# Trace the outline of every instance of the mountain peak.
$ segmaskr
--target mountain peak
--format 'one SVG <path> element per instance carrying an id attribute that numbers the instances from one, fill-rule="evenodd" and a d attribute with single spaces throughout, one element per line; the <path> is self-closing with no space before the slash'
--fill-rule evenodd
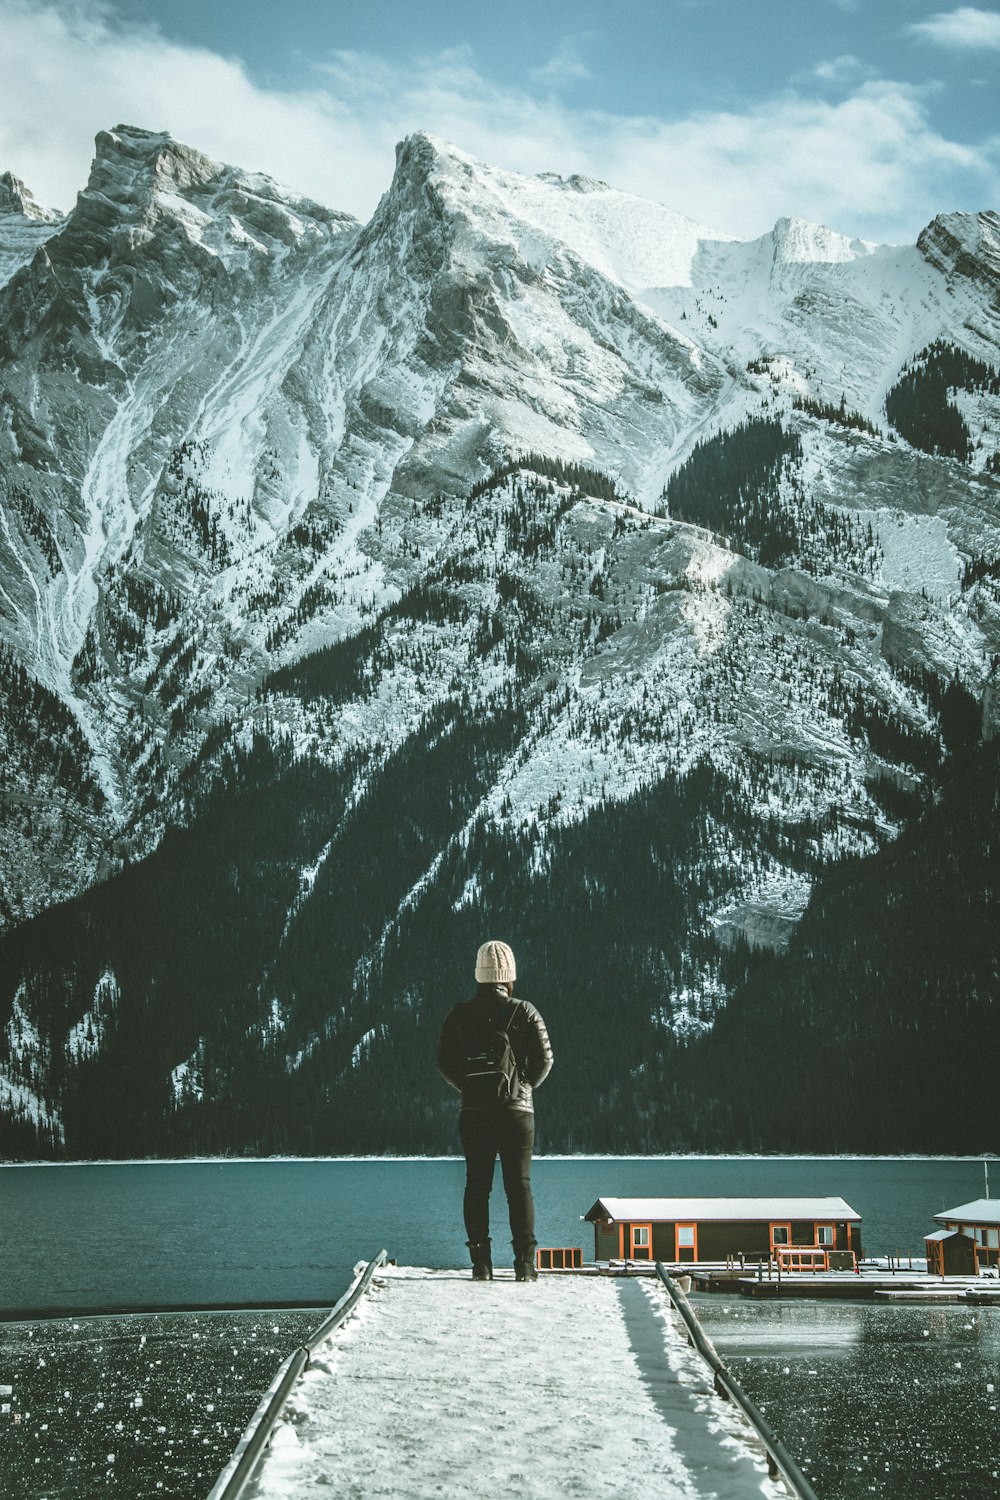
<path id="1" fill-rule="evenodd" d="M 397 142 L 395 150 L 397 164 L 402 160 L 412 157 L 416 159 L 429 158 L 439 154 L 449 154 L 450 146 L 440 138 L 424 130 L 416 130 Z"/>
<path id="2" fill-rule="evenodd" d="M 121 124 L 110 131 L 101 131 L 96 138 L 96 150 L 87 190 L 120 202 L 136 203 L 147 200 L 152 191 L 166 179 L 182 189 L 205 185 L 223 170 L 207 156 L 175 140 L 166 132 L 156 132 Z"/>
<path id="3" fill-rule="evenodd" d="M 849 262 L 876 252 L 884 248 L 873 243 L 841 234 L 825 226 L 796 217 L 781 217 L 776 222 L 771 235 L 774 247 L 775 259 L 787 264 L 800 263 L 828 263 Z"/>
<path id="4" fill-rule="evenodd" d="M 372 225 L 378 229 L 401 208 L 426 207 L 436 221 L 455 217 L 475 224 L 475 235 L 465 243 L 500 243 L 517 247 L 517 253 L 539 267 L 566 249 L 601 273 L 635 293 L 650 287 L 690 283 L 691 263 L 703 240 L 728 240 L 665 205 L 621 191 L 600 180 L 578 174 L 565 176 L 552 172 L 528 174 L 489 164 L 426 132 L 417 131 L 397 145 L 394 180 Z"/>
<path id="5" fill-rule="evenodd" d="M 219 162 L 172 137 L 168 132 L 153 132 L 133 126 L 117 125 L 113 130 L 101 132 L 96 139 L 96 151 L 87 192 L 96 192 L 121 203 L 145 203 L 156 191 L 181 193 L 229 190 L 290 208 L 304 216 L 323 221 L 347 221 L 351 216 L 327 208 L 288 189 L 264 173 L 248 171 Z"/>
<path id="6" fill-rule="evenodd" d="M 56 224 L 62 217 L 58 212 L 44 208 L 38 204 L 31 192 L 19 178 L 8 171 L 0 174 L 0 215 L 14 214 L 38 223 Z"/>
<path id="7" fill-rule="evenodd" d="M 70 223 L 75 239 L 87 241 L 95 233 L 100 240 L 124 231 L 126 254 L 136 232 L 143 236 L 178 229 L 185 240 L 214 246 L 213 253 L 243 255 L 248 246 L 263 254 L 278 245 L 291 247 L 317 235 L 322 238 L 356 228 L 354 217 L 325 207 L 289 191 L 263 173 L 248 172 L 217 161 L 162 132 L 121 124 L 99 133 L 87 188 L 80 194 Z"/>
<path id="8" fill-rule="evenodd" d="M 397 143 L 395 157 L 395 170 L 390 192 L 397 192 L 401 189 L 424 186 L 433 175 L 451 175 L 457 172 L 463 176 L 489 171 L 486 165 L 451 143 L 422 130 L 412 133 Z"/>

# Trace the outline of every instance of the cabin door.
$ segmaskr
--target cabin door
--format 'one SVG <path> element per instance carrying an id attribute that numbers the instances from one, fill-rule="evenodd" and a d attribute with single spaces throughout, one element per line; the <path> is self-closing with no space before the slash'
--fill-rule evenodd
<path id="1" fill-rule="evenodd" d="M 697 1224 L 677 1224 L 675 1228 L 675 1262 L 693 1262 L 697 1260 Z"/>

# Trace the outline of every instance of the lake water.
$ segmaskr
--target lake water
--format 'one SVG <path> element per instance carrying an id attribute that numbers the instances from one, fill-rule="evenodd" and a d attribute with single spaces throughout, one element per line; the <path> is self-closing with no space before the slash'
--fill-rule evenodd
<path id="1" fill-rule="evenodd" d="M 460 1160 L 157 1163 L 0 1167 L 0 1309 L 87 1309 L 143 1303 L 313 1302 L 329 1306 L 345 1288 L 355 1264 L 385 1247 L 398 1261 L 440 1267 L 465 1263 Z M 1000 1310 L 761 1303 L 704 1298 L 703 1315 L 724 1356 L 808 1471 L 824 1500 L 986 1500 L 999 1492 L 1000 1447 L 994 1390 L 1000 1389 Z M 278 1365 L 321 1314 L 283 1311 L 0 1323 L 0 1430 L 0 1494 L 31 1500 L 90 1500 L 98 1494 L 202 1500 Z M 534 1167 L 540 1243 L 593 1250 L 592 1231 L 580 1219 L 599 1195 L 840 1195 L 862 1214 L 865 1252 L 920 1254 L 935 1212 L 983 1195 L 983 1163 L 964 1159 L 599 1159 L 539 1159 Z M 499 1182 L 495 1194 L 494 1241 L 501 1264 L 508 1244 Z"/>
<path id="2" fill-rule="evenodd" d="M 749 1303 L 747 1298 L 695 1297 L 699 1316 L 725 1362 L 788 1445 L 822 1500 L 995 1500 L 1000 1491 L 1000 1309 L 957 1305 L 843 1304 L 824 1302 Z"/>
<path id="3" fill-rule="evenodd" d="M 235 1161 L 0 1167 L 0 1308 L 90 1308 L 112 1304 L 295 1301 L 327 1303 L 338 1296 L 356 1263 L 383 1248 L 401 1263 L 441 1267 L 465 1263 L 462 1215 L 463 1164 L 452 1159 Z M 921 1253 L 935 1213 L 983 1195 L 983 1163 L 964 1159 L 543 1158 L 534 1167 L 540 1245 L 581 1246 L 587 1259 L 594 1254 L 592 1229 L 580 1220 L 599 1196 L 840 1195 L 862 1215 L 865 1253 Z M 493 1221 L 495 1253 L 501 1265 L 510 1245 L 498 1172 Z"/>

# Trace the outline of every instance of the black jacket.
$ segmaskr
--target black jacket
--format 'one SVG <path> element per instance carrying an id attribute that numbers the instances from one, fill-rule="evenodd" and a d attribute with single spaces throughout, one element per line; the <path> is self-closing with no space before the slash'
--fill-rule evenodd
<path id="1" fill-rule="evenodd" d="M 440 1036 L 438 1051 L 438 1068 L 448 1083 L 460 1091 L 467 1057 L 466 1046 L 467 1027 L 466 1022 L 471 1007 L 486 1006 L 504 1022 L 511 1017 L 507 1030 L 517 1061 L 522 1086 L 517 1099 L 495 1106 L 499 1108 L 533 1112 L 533 1089 L 547 1077 L 553 1062 L 552 1049 L 544 1022 L 540 1014 L 529 1002 L 508 996 L 505 986 L 482 986 L 474 999 L 457 1004 L 446 1017 Z"/>

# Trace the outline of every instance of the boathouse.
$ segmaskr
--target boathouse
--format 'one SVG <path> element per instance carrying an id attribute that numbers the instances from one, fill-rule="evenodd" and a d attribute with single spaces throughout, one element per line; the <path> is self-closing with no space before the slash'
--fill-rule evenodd
<path id="1" fill-rule="evenodd" d="M 583 1219 L 594 1224 L 596 1260 L 657 1260 L 670 1263 L 721 1261 L 741 1257 L 750 1261 L 777 1259 L 792 1268 L 835 1265 L 861 1255 L 860 1215 L 841 1198 L 604 1198 L 599 1198 Z"/>
<path id="2" fill-rule="evenodd" d="M 936 1215 L 933 1220 L 942 1227 L 925 1238 L 928 1272 L 941 1275 L 977 1275 L 989 1269 L 1000 1271 L 1000 1200 L 980 1199 Z"/>

